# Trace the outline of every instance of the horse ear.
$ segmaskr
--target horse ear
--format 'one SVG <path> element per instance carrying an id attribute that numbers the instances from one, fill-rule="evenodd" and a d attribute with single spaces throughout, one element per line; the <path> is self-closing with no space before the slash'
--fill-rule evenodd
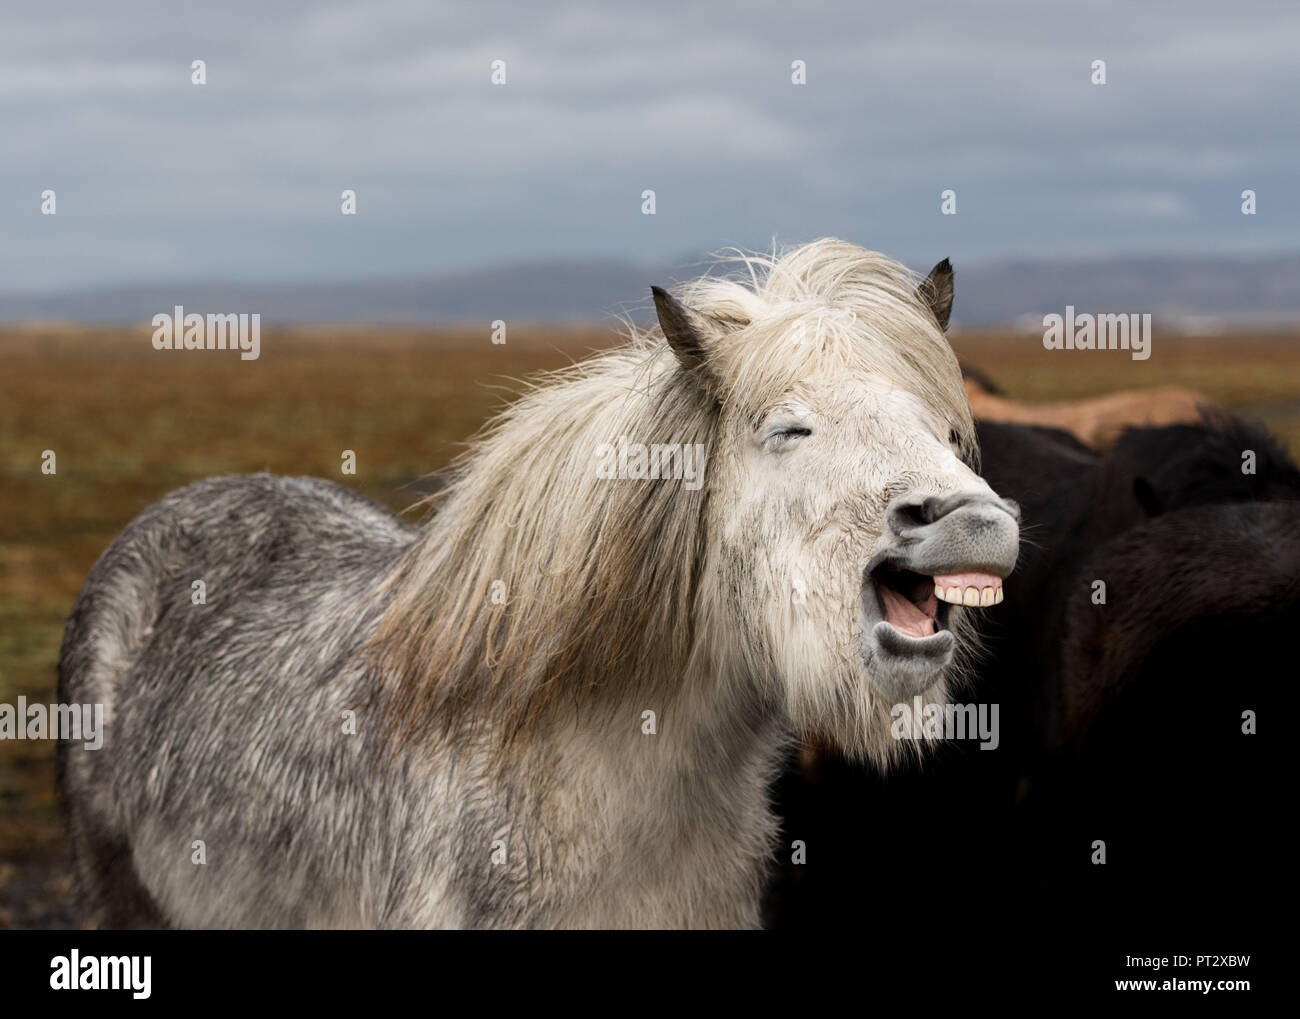
<path id="1" fill-rule="evenodd" d="M 711 319 L 676 300 L 663 288 L 651 286 L 659 323 L 666 339 L 683 368 L 691 372 L 706 372 L 709 355 L 708 345 L 721 331 Z"/>
<path id="2" fill-rule="evenodd" d="M 954 289 L 953 284 L 953 270 L 949 260 L 946 258 L 934 266 L 926 279 L 917 287 L 917 297 L 931 311 L 942 330 L 947 331 L 953 300 Z"/>

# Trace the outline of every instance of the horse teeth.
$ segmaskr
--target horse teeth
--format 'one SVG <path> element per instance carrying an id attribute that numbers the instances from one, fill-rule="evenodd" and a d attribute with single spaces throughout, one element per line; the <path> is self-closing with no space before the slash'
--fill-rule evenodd
<path id="1" fill-rule="evenodd" d="M 941 601 L 961 606 L 980 607 L 987 607 L 1001 603 L 1005 599 L 1000 578 L 990 577 L 997 582 L 983 587 L 969 586 L 949 586 L 935 585 L 933 592 L 935 598 Z"/>

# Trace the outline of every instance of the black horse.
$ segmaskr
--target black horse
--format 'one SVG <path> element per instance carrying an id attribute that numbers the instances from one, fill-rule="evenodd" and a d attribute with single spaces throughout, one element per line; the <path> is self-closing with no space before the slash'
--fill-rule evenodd
<path id="1" fill-rule="evenodd" d="M 1223 902 L 1237 892 L 1240 868 L 1262 843 L 1259 827 L 1270 814 L 1263 799 L 1259 739 L 1241 731 L 1287 674 L 1300 608 L 1300 472 L 1268 432 L 1217 412 L 1198 424 L 1127 430 L 1108 456 L 1099 455 L 1063 431 L 981 422 L 982 472 L 996 490 L 1021 503 L 1022 552 L 1004 604 L 979 622 L 985 651 L 969 687 L 953 700 L 999 705 L 999 746 L 985 751 L 974 741 L 949 741 L 925 764 L 888 777 L 827 754 L 792 763 L 776 788 L 788 840 L 806 843 L 806 863 L 782 866 L 767 902 L 772 927 L 835 925 L 863 910 L 916 911 L 932 893 L 959 909 L 1032 903 L 1045 895 L 1107 901 L 1138 894 L 1151 901 L 1178 897 L 1192 878 L 1203 900 Z M 1106 844 L 1107 866 L 1096 865 L 1097 842 Z"/>

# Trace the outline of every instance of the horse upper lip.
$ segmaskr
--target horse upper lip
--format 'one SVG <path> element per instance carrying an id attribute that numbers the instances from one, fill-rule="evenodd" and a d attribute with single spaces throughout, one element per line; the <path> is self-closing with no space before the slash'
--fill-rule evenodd
<path id="1" fill-rule="evenodd" d="M 879 561 L 895 560 L 905 568 L 932 576 L 972 573 L 981 573 L 1001 578 L 1009 574 L 1017 562 L 1019 547 L 1018 508 L 1002 499 L 978 493 L 961 493 L 942 499 L 935 497 L 919 500 L 915 497 L 901 497 L 892 503 L 886 514 L 889 548 L 879 556 Z"/>
<path id="2" fill-rule="evenodd" d="M 924 562 L 909 556 L 905 548 L 894 547 L 878 554 L 870 560 L 864 572 L 866 576 L 873 577 L 881 569 L 892 569 L 912 572 L 931 578 L 962 576 L 969 574 L 980 574 L 991 578 L 1000 584 L 1010 572 L 998 566 L 985 562 L 944 559 L 931 562 Z"/>

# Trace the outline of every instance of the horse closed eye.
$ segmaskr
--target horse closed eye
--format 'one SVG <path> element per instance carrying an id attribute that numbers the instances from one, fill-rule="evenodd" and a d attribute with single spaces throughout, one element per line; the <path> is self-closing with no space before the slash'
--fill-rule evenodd
<path id="1" fill-rule="evenodd" d="M 778 450 L 783 449 L 798 439 L 812 434 L 810 427 L 793 426 L 780 429 L 769 434 L 764 441 L 764 446 L 770 450 Z"/>

